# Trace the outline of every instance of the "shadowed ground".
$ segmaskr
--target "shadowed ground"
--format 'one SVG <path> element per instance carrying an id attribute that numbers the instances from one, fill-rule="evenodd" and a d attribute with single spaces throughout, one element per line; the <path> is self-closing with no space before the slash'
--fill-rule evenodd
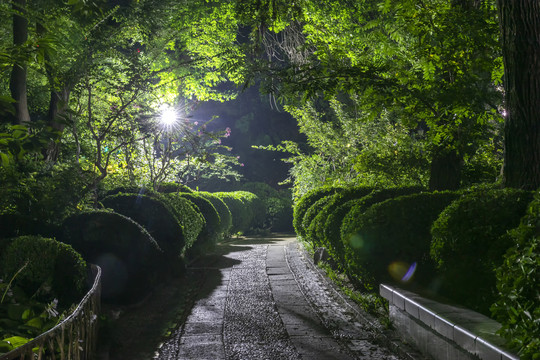
<path id="1" fill-rule="evenodd" d="M 215 253 L 204 257 L 190 265 L 186 278 L 170 282 L 157 289 L 152 297 L 134 309 L 123 309 L 110 336 L 110 346 L 102 349 L 101 359 L 210 359 L 214 360 L 227 359 L 398 359 L 408 357 L 401 351 L 401 357 L 392 353 L 387 347 L 395 348 L 395 342 L 384 335 L 381 326 L 342 295 L 307 258 L 303 250 L 293 237 L 276 236 L 261 238 L 246 238 L 219 245 Z"/>

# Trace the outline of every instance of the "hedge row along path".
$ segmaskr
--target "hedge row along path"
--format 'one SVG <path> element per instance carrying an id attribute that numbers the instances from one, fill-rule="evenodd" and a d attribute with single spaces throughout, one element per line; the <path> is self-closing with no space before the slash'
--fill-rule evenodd
<path id="1" fill-rule="evenodd" d="M 216 254 L 202 258 L 190 266 L 199 284 L 191 310 L 184 323 L 156 351 L 155 358 L 162 360 L 199 359 L 309 359 L 314 360 L 385 359 L 394 360 L 414 357 L 418 359 L 417 355 L 396 350 L 396 340 L 390 340 L 377 322 L 359 309 L 341 294 L 307 258 L 294 237 L 249 238 L 219 245 Z"/>

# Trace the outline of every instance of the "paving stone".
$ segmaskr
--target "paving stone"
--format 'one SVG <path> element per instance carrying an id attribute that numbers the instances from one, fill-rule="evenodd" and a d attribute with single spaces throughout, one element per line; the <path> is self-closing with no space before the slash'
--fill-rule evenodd
<path id="1" fill-rule="evenodd" d="M 206 275 L 210 278 L 200 287 L 200 293 L 186 322 L 163 346 L 157 359 L 162 360 L 195 359 L 230 360 L 250 359 L 287 360 L 306 359 L 310 360 L 357 359 L 389 360 L 398 359 L 388 350 L 369 341 L 374 326 L 352 309 L 348 304 L 305 259 L 292 237 L 285 240 L 273 238 L 267 242 L 263 239 L 228 244 L 222 248 L 227 252 L 223 257 L 212 256 L 206 261 L 198 261 L 198 265 L 207 263 L 220 269 L 211 268 Z M 206 271 L 202 266 L 198 271 Z"/>

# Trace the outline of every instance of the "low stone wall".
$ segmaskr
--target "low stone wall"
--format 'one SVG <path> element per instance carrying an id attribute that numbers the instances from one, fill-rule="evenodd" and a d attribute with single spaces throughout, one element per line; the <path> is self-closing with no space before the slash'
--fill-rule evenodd
<path id="1" fill-rule="evenodd" d="M 423 353 L 437 360 L 452 360 L 471 359 L 494 360 L 519 360 L 518 356 L 504 348 L 504 340 L 495 333 L 501 327 L 499 323 L 483 315 L 468 309 L 454 305 L 440 303 L 411 292 L 392 286 L 380 284 L 380 295 L 389 301 L 390 317 L 398 331 L 404 339 L 412 343 Z"/>

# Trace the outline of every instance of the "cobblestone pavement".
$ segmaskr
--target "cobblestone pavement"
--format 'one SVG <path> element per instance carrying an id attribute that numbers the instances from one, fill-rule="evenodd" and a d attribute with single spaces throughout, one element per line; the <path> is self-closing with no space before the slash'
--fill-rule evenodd
<path id="1" fill-rule="evenodd" d="M 198 295 L 191 312 L 184 324 L 161 346 L 155 359 L 172 360 L 197 359 L 201 360 L 280 359 L 340 360 L 359 359 L 403 359 L 388 349 L 392 342 L 382 342 L 378 336 L 383 332 L 377 322 L 361 311 L 337 290 L 307 258 L 294 237 L 271 237 L 262 239 L 248 239 L 237 241 L 221 247 L 220 254 L 206 257 L 191 266 L 191 270 L 204 272 Z"/>

